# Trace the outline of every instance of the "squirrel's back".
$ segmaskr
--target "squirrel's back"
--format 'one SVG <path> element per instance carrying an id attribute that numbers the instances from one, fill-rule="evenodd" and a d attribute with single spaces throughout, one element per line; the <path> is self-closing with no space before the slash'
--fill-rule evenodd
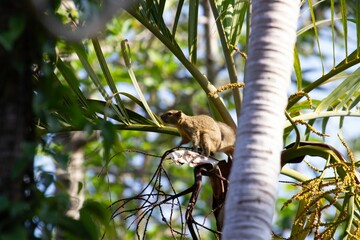
<path id="1" fill-rule="evenodd" d="M 207 115 L 203 115 L 189 116 L 180 111 L 176 110 L 170 110 L 160 116 L 163 121 L 170 124 L 176 125 L 182 138 L 182 145 L 191 141 L 194 146 L 200 146 L 203 150 L 207 156 L 211 153 L 218 152 L 224 152 L 228 154 L 232 154 L 234 146 L 235 140 L 235 132 L 231 127 L 224 123 L 215 121 L 214 119 Z"/>

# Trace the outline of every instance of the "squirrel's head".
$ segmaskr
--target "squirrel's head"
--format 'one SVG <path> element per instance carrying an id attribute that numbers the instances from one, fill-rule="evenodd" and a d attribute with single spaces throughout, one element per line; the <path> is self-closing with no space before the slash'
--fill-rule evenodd
<path id="1" fill-rule="evenodd" d="M 162 120 L 166 123 L 172 124 L 176 125 L 179 121 L 181 118 L 183 114 L 182 111 L 178 110 L 169 110 L 160 116 Z"/>

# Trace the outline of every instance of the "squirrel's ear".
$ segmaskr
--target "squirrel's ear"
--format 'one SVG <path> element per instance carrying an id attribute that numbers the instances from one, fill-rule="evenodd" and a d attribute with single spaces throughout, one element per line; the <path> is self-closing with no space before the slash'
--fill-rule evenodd
<path id="1" fill-rule="evenodd" d="M 182 112 L 182 110 L 181 112 L 180 110 L 176 112 L 176 116 L 179 117 L 181 116 Z"/>

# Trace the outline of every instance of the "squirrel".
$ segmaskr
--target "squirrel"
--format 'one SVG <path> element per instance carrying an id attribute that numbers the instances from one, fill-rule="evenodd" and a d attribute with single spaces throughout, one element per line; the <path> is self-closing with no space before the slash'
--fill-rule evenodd
<path id="1" fill-rule="evenodd" d="M 224 123 L 215 121 L 214 119 L 209 116 L 205 115 L 189 116 L 179 110 L 169 110 L 160 116 L 162 120 L 166 123 L 171 124 L 176 126 L 182 138 L 180 145 L 192 142 L 194 148 L 200 147 L 202 150 L 205 156 L 209 157 L 211 153 L 219 152 L 223 152 L 228 155 L 232 156 L 234 150 L 235 138 L 236 140 L 235 131 L 231 127 Z"/>

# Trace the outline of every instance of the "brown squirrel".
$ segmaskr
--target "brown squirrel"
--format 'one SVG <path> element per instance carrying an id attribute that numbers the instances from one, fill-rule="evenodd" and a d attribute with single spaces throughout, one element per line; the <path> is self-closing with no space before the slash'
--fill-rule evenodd
<path id="1" fill-rule="evenodd" d="M 236 136 L 235 137 L 235 132 L 231 127 L 224 123 L 215 121 L 214 119 L 209 116 L 205 115 L 189 116 L 178 110 L 169 110 L 160 116 L 162 120 L 166 123 L 171 124 L 176 126 L 182 138 L 180 145 L 192 142 L 194 148 L 199 147 L 203 150 L 204 155 L 208 156 L 212 153 L 219 152 L 223 152 L 228 155 L 232 155 L 233 153 Z"/>

